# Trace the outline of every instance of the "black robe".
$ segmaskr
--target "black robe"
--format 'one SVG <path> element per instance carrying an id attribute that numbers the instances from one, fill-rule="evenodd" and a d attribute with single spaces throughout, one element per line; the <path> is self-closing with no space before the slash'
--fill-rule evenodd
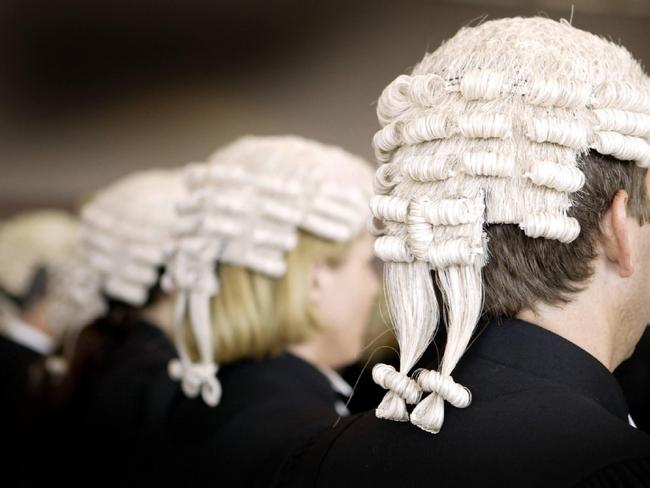
<path id="1" fill-rule="evenodd" d="M 334 404 L 338 399 L 329 381 L 321 372 L 306 362 L 289 353 L 275 358 L 259 361 L 246 360 L 224 366 L 218 375 L 223 388 L 221 403 L 215 407 L 206 406 L 201 399 L 188 399 L 179 390 L 166 415 L 165 439 L 166 453 L 156 453 L 158 478 L 150 485 L 155 486 L 269 486 L 274 483 L 276 472 L 292 450 L 322 430 L 332 426 L 338 419 Z M 166 387 L 161 384 L 159 392 L 164 392 Z"/>
<path id="2" fill-rule="evenodd" d="M 157 378 L 166 372 L 168 362 L 176 355 L 172 343 L 159 327 L 143 321 L 136 321 L 117 331 L 106 323 L 93 324 L 83 330 L 77 345 L 80 356 L 91 355 L 88 359 L 81 358 L 79 364 L 73 361 L 73 366 L 80 370 L 72 389 L 72 395 L 55 418 L 53 428 L 61 442 L 53 471 L 62 469 L 65 481 L 76 486 L 134 486 L 150 468 L 142 448 L 155 426 L 153 418 L 155 411 L 151 403 Z M 102 361 L 92 362 L 100 357 Z"/>
<path id="3" fill-rule="evenodd" d="M 615 374 L 622 386 L 627 402 L 629 406 L 631 415 L 638 427 L 648 433 L 650 433 L 650 327 L 646 329 L 632 356 L 618 367 Z"/>
<path id="4" fill-rule="evenodd" d="M 322 487 L 350 486 L 397 487 L 421 486 L 450 487 L 493 487 L 650 486 L 650 437 L 629 425 L 627 407 L 618 382 L 602 364 L 585 351 L 568 341 L 535 325 L 519 320 L 505 319 L 488 323 L 454 371 L 454 379 L 471 390 L 473 402 L 467 409 L 457 409 L 445 403 L 445 424 L 439 434 L 430 434 L 410 424 L 378 419 L 370 412 L 345 419 L 336 427 L 314 437 L 307 447 L 299 446 L 282 469 L 279 486 Z"/>
<path id="5" fill-rule="evenodd" d="M 0 334 L 0 418 L 3 425 L 1 430 L 5 453 L 3 457 L 2 479 L 6 486 L 24 486 L 32 484 L 31 465 L 38 457 L 34 455 L 39 448 L 44 410 L 44 403 L 39 378 L 44 372 L 43 355 Z"/>

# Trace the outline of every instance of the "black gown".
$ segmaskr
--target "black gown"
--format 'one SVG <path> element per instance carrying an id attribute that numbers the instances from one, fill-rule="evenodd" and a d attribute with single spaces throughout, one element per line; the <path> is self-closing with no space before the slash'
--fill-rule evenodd
<path id="1" fill-rule="evenodd" d="M 150 404 L 157 378 L 166 371 L 169 360 L 175 356 L 175 350 L 172 343 L 159 327 L 143 321 L 135 321 L 116 330 L 106 323 L 92 324 L 82 331 L 77 347 L 80 355 L 90 355 L 90 358 L 79 358 L 79 364 L 72 364 L 80 370 L 70 398 L 64 404 L 54 421 L 53 429 L 61 440 L 59 457 L 53 470 L 62 470 L 62 478 L 74 486 L 134 486 L 144 477 L 149 469 L 148 458 L 141 449 L 151 435 L 151 430 L 156 428 L 154 407 Z"/>
<path id="2" fill-rule="evenodd" d="M 615 372 L 615 375 L 621 384 L 634 421 L 639 428 L 650 434 L 650 327 L 646 329 L 632 356 L 620 365 Z"/>
<path id="3" fill-rule="evenodd" d="M 399 487 L 421 486 L 450 487 L 571 487 L 575 486 L 632 487 L 650 486 L 650 437 L 629 425 L 627 406 L 620 387 L 613 375 L 590 354 L 568 341 L 535 325 L 519 320 L 506 319 L 488 323 L 461 361 L 454 374 L 455 380 L 471 390 L 473 402 L 468 408 L 460 410 L 445 404 L 445 422 L 441 432 L 435 436 L 409 424 L 378 419 L 370 412 L 345 419 L 336 427 L 314 437 L 309 445 L 297 447 L 279 477 L 279 486 L 322 487 L 348 486 Z"/>
<path id="4" fill-rule="evenodd" d="M 45 404 L 39 384 L 35 377 L 44 371 L 43 355 L 0 334 L 0 418 L 2 422 L 2 438 L 6 448 L 2 463 L 4 467 L 2 477 L 4 486 L 25 486 L 34 483 L 30 471 L 35 458 L 35 450 L 41 448 L 35 437 L 41 440 L 41 431 Z"/>
<path id="5" fill-rule="evenodd" d="M 277 470 L 283 465 L 292 449 L 301 445 L 320 431 L 335 424 L 338 418 L 335 407 L 338 397 L 325 375 L 308 363 L 290 353 L 275 358 L 258 361 L 249 360 L 241 361 L 223 367 L 218 374 L 224 394 L 218 406 L 209 408 L 201 399 L 189 399 L 178 391 L 166 414 L 165 440 L 156 444 L 165 445 L 166 453 L 157 453 L 157 478 L 151 486 L 230 486 L 270 486 L 275 483 Z M 159 395 L 164 398 L 166 386 L 160 384 Z"/>

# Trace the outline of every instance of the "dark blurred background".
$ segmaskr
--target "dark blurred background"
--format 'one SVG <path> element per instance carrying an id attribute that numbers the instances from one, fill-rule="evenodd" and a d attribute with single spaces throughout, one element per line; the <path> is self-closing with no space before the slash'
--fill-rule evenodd
<path id="1" fill-rule="evenodd" d="M 488 18 L 537 14 L 569 19 L 574 4 L 573 24 L 625 44 L 645 65 L 650 64 L 650 0 L 476 0 L 418 1 L 200 0 L 167 1 L 159 0 L 10 0 L 0 4 L 0 218 L 20 209 L 45 205 L 72 208 L 79 199 L 123 174 L 142 167 L 173 166 L 205 158 L 218 146 L 242 134 L 295 133 L 340 145 L 371 159 L 370 140 L 377 127 L 373 104 L 384 86 L 465 24 L 486 14 Z"/>

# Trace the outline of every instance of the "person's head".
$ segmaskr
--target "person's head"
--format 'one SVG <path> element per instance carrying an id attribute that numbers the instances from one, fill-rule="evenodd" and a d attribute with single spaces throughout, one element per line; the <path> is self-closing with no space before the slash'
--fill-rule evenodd
<path id="1" fill-rule="evenodd" d="M 365 328 L 371 314 L 379 283 L 373 261 L 372 244 L 369 234 L 363 234 L 350 242 L 343 243 L 328 241 L 305 232 L 299 231 L 297 247 L 287 253 L 287 272 L 277 279 L 241 266 L 222 264 L 217 270 L 222 289 L 212 300 L 212 313 L 214 328 L 215 358 L 221 365 L 245 358 L 264 358 L 284 352 L 293 346 L 318 345 L 309 349 L 318 363 L 330 367 L 337 367 L 352 363 L 362 351 Z"/>
<path id="2" fill-rule="evenodd" d="M 179 237 L 177 254 L 168 267 L 168 285 L 180 291 L 180 300 L 189 303 L 189 331 L 180 331 L 177 339 L 180 361 L 170 367 L 173 376 L 183 380 L 183 389 L 190 397 L 200 393 L 208 404 L 217 404 L 220 394 L 214 379 L 215 362 L 227 363 L 246 358 L 265 358 L 290 350 L 318 366 L 337 367 L 353 362 L 361 353 L 365 330 L 379 287 L 372 251 L 372 240 L 364 229 L 369 216 L 367 201 L 371 193 L 372 171 L 366 162 L 339 149 L 292 136 L 242 138 L 218 151 L 207 164 L 188 170 L 189 199 L 178 209 L 187 231 Z M 195 346 L 197 363 L 187 349 L 186 341 Z"/>
<path id="3" fill-rule="evenodd" d="M 114 363 L 116 350 L 121 347 L 140 321 L 147 321 L 168 332 L 173 318 L 173 299 L 161 290 L 160 281 L 165 259 L 170 248 L 176 218 L 175 205 L 185 193 L 181 171 L 171 169 L 153 169 L 133 173 L 123 177 L 95 193 L 80 209 L 79 244 L 69 256 L 67 274 L 57 288 L 61 308 L 76 319 L 63 351 L 69 364 L 66 374 L 53 396 L 53 403 L 62 405 L 71 401 L 101 374 Z"/>
<path id="4" fill-rule="evenodd" d="M 646 226 L 650 219 L 649 180 L 647 169 L 627 161 L 623 161 L 591 151 L 578 159 L 578 166 L 585 176 L 585 184 L 574 196 L 572 206 L 566 214 L 576 219 L 580 226 L 580 235 L 569 245 L 559 245 L 550 239 L 532 239 L 519 232 L 515 226 L 502 224 L 489 225 L 486 229 L 490 250 L 490 258 L 483 270 L 483 283 L 485 294 L 483 309 L 484 315 L 489 318 L 522 316 L 540 318 L 549 307 L 561 313 L 567 305 L 581 301 L 600 314 L 606 314 L 624 356 L 615 358 L 616 364 L 606 366 L 614 367 L 631 354 L 650 318 L 650 226 Z"/>
<path id="5" fill-rule="evenodd" d="M 471 402 L 471 394 L 449 376 L 468 345 L 479 317 L 515 316 L 548 305 L 563 306 L 593 287 L 616 286 L 617 297 L 610 300 L 610 313 L 632 321 L 637 330 L 650 319 L 650 306 L 642 300 L 647 294 L 650 248 L 646 191 L 646 169 L 650 164 L 650 80 L 625 48 L 561 22 L 540 18 L 496 20 L 463 29 L 417 65 L 410 76 L 401 75 L 385 89 L 378 103 L 378 117 L 383 126 L 374 139 L 378 159 L 384 163 L 377 172 L 373 214 L 385 224 L 385 235 L 376 240 L 375 251 L 386 263 L 387 293 L 401 349 L 400 373 L 382 364 L 375 369 L 374 380 L 390 390 L 376 413 L 381 417 L 409 421 L 426 430 L 436 432 L 443 426 L 443 400 L 464 408 Z M 447 343 L 439 371 L 425 372 L 413 380 L 407 375 L 435 334 L 441 309 L 446 311 Z M 417 403 L 410 417 L 404 403 Z M 433 392 L 420 402 L 421 392 Z"/>
<path id="6" fill-rule="evenodd" d="M 181 172 L 177 170 L 149 170 L 131 174 L 120 179 L 98 192 L 81 209 L 81 243 L 68 293 L 82 311 L 87 303 L 102 302 L 102 307 L 93 304 L 91 313 L 83 314 L 90 318 L 97 318 L 105 314 L 133 318 L 148 318 L 163 328 L 170 328 L 172 315 L 170 310 L 160 310 L 167 301 L 160 289 L 159 282 L 165 259 L 170 248 L 176 216 L 175 205 L 184 196 L 184 186 Z"/>
<path id="7" fill-rule="evenodd" d="M 0 315 L 7 317 L 14 316 L 58 340 L 60 339 L 68 325 L 67 321 L 73 317 L 59 313 L 55 290 L 59 282 L 68 270 L 67 258 L 77 244 L 78 232 L 78 221 L 66 212 L 55 210 L 38 210 L 19 214 L 0 224 Z"/>

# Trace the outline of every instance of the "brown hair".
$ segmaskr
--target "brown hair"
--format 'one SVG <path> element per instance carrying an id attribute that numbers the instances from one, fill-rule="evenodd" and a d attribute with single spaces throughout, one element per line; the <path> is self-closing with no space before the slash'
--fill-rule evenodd
<path id="1" fill-rule="evenodd" d="M 628 213 L 642 225 L 650 220 L 650 210 L 645 184 L 646 169 L 638 167 L 632 162 L 621 161 L 592 151 L 579 160 L 579 166 L 587 178 L 584 187 L 576 194 L 568 215 L 577 219 L 581 228 L 579 238 L 567 245 L 554 240 L 528 238 L 516 225 L 496 224 L 487 227 L 490 258 L 483 270 L 483 280 L 485 296 L 483 311 L 486 316 L 492 318 L 503 316 L 512 317 L 525 308 L 533 310 L 538 302 L 553 304 L 570 302 L 572 294 L 582 290 L 593 273 L 593 261 L 597 254 L 597 243 L 602 218 L 609 207 L 616 192 L 623 189 L 629 194 Z"/>

